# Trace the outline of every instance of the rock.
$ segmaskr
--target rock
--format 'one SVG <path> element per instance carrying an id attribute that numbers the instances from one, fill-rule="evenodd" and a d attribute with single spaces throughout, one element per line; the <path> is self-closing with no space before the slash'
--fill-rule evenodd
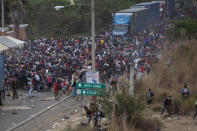
<path id="1" fill-rule="evenodd" d="M 61 125 L 57 122 L 55 122 L 52 127 L 53 128 L 57 128 L 55 127 L 59 126 Z"/>
<path id="2" fill-rule="evenodd" d="M 63 118 L 60 120 L 65 121 L 65 119 Z"/>
<path id="3" fill-rule="evenodd" d="M 88 126 L 88 124 L 84 122 L 80 122 L 82 123 L 79 125 L 84 126 Z"/>
<path id="4" fill-rule="evenodd" d="M 183 118 L 181 117 L 177 117 L 178 120 L 181 120 Z"/>
<path id="5" fill-rule="evenodd" d="M 12 112 L 12 114 L 19 114 L 16 112 Z"/>
<path id="6" fill-rule="evenodd" d="M 69 116 L 65 116 L 64 119 L 67 120 L 69 119 Z"/>

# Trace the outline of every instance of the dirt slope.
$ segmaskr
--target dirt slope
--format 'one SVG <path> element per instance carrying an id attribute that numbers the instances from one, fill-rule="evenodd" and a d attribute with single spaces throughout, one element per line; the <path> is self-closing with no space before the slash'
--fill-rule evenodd
<path id="1" fill-rule="evenodd" d="M 159 119 L 160 119 L 163 124 L 162 129 L 161 127 L 161 131 L 197 131 L 197 119 L 193 120 L 192 117 L 193 116 L 185 116 L 177 117 L 173 117 L 169 119 L 170 118 L 161 118 L 159 114 L 157 113 L 159 115 L 154 115 L 151 117 L 155 117 Z"/>

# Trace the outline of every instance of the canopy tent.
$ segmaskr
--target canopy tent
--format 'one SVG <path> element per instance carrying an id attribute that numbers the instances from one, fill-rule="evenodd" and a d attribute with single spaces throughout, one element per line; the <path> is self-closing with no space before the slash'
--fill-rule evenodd
<path id="1" fill-rule="evenodd" d="M 9 36 L 0 36 L 0 51 L 1 51 L 11 48 L 17 47 L 25 43 L 25 42 Z"/>
<path id="2" fill-rule="evenodd" d="M 8 47 L 7 47 L 2 44 L 0 44 L 0 52 L 8 49 Z"/>

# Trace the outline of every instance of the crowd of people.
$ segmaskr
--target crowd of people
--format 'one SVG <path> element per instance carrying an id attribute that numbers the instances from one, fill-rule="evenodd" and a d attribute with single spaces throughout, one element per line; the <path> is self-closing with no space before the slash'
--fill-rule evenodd
<path id="1" fill-rule="evenodd" d="M 17 89 L 20 88 L 29 90 L 30 96 L 33 96 L 32 92 L 33 90 L 44 91 L 51 91 L 52 88 L 55 87 L 54 89 L 57 95 L 58 90 L 61 89 L 66 93 L 71 87 L 73 90 L 73 96 L 76 96 L 75 92 L 76 84 L 77 80 L 84 82 L 86 78 L 85 75 L 87 70 L 91 69 L 91 41 L 90 37 L 85 36 L 80 38 L 71 38 L 73 39 L 66 38 L 55 40 L 52 38 L 48 39 L 44 39 L 28 40 L 25 45 L 18 50 L 7 52 L 6 57 L 6 65 L 5 63 L 6 71 L 6 85 L 8 89 L 13 91 L 13 96 L 17 98 Z M 122 73 L 127 73 L 129 77 L 130 66 L 133 64 L 136 72 L 136 78 L 140 78 L 145 73 L 149 74 L 151 67 L 152 62 L 156 61 L 159 57 L 160 51 L 164 43 L 165 37 L 165 31 L 167 27 L 165 24 L 161 25 L 153 25 L 143 31 L 136 34 L 130 37 L 131 40 L 123 41 L 122 42 L 121 38 L 116 39 L 112 39 L 112 36 L 107 32 L 96 35 L 96 42 L 97 46 L 96 51 L 96 70 L 99 71 L 101 83 L 109 82 L 110 84 L 110 79 L 114 76 L 118 76 L 124 74 Z"/>
<path id="2" fill-rule="evenodd" d="M 58 94 L 59 90 L 63 90 L 64 94 L 72 91 L 73 98 L 76 97 L 76 81 L 86 82 L 86 71 L 90 70 L 92 65 L 91 60 L 91 37 L 85 36 L 80 38 L 72 38 L 52 39 L 54 38 L 47 39 L 43 38 L 34 40 L 27 40 L 25 45 L 17 50 L 6 52 L 6 62 L 5 66 L 6 70 L 6 74 L 5 83 L 9 93 L 12 89 L 14 99 L 18 98 L 17 90 L 19 88 L 28 90 L 30 97 L 34 96 L 33 94 L 33 90 L 41 91 L 49 91 L 54 90 L 55 101 L 59 101 L 59 96 Z M 152 64 L 158 60 L 161 56 L 161 49 L 163 48 L 166 37 L 166 31 L 168 27 L 168 24 L 164 23 L 163 24 L 153 25 L 143 31 L 129 37 L 128 40 L 124 41 L 119 36 L 114 40 L 109 32 L 101 33 L 96 36 L 96 69 L 100 75 L 100 81 L 103 83 L 110 83 L 112 87 L 113 93 L 117 90 L 117 77 L 126 73 L 129 79 L 130 68 L 135 68 L 135 79 L 139 79 L 151 72 Z M 94 119 L 95 125 L 100 125 L 101 116 L 100 112 L 96 112 L 95 118 L 92 117 L 92 112 L 85 106 L 84 108 L 87 115 L 87 123 Z M 171 115 L 170 111 L 170 107 L 172 104 L 170 95 L 164 99 L 161 117 L 167 109 L 169 117 Z M 152 104 L 154 96 L 154 93 L 149 89 L 146 95 L 147 99 L 147 104 Z M 190 92 L 186 83 L 181 91 L 183 98 L 190 96 Z M 178 17 L 183 18 L 184 16 L 180 9 Z M 197 102 L 195 102 L 196 106 L 196 112 L 193 118 L 197 117 Z"/>

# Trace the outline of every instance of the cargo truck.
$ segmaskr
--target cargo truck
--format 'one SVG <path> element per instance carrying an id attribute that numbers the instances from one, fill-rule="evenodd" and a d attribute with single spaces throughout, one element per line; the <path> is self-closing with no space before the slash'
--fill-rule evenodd
<path id="1" fill-rule="evenodd" d="M 2 105 L 2 104 L 5 99 L 5 88 L 4 79 L 5 81 L 4 74 L 4 56 L 3 52 L 0 52 L 0 105 Z"/>
<path id="2" fill-rule="evenodd" d="M 159 12 L 160 6 L 160 2 L 154 1 L 150 2 L 145 2 L 136 4 L 130 7 L 131 8 L 137 7 L 140 8 L 140 7 L 145 8 L 149 8 L 151 15 L 150 17 L 152 18 L 148 20 L 151 20 L 151 23 L 155 23 L 159 22 L 160 18 L 160 10 Z M 146 22 L 146 20 L 143 21 Z"/>
<path id="3" fill-rule="evenodd" d="M 114 14 L 113 25 L 112 33 L 113 37 L 113 38 L 117 39 L 117 38 L 125 40 L 127 38 L 129 38 L 129 36 L 139 31 L 142 31 L 150 25 L 155 25 L 159 23 L 159 22 L 163 20 L 160 18 L 170 17 L 174 15 L 175 13 L 175 0 L 161 0 L 159 1 L 145 2 L 136 4 L 131 6 L 129 9 L 118 11 L 118 12 Z"/>
<path id="4" fill-rule="evenodd" d="M 113 28 L 112 32 L 113 38 L 120 38 L 124 40 L 130 36 L 131 35 L 138 31 L 141 31 L 146 27 L 148 23 L 144 22 L 145 21 L 143 20 L 147 18 L 147 20 L 145 20 L 146 22 L 150 17 L 150 13 L 148 8 L 143 8 L 139 7 L 141 8 L 132 8 L 124 10 L 118 11 L 120 12 L 115 13 L 114 18 L 113 24 Z"/>
<path id="5" fill-rule="evenodd" d="M 164 14 L 165 18 L 166 16 L 169 17 L 173 17 L 175 14 L 176 13 L 175 8 L 175 0 L 160 0 L 155 2 L 159 2 L 160 4 L 160 14 Z"/>

